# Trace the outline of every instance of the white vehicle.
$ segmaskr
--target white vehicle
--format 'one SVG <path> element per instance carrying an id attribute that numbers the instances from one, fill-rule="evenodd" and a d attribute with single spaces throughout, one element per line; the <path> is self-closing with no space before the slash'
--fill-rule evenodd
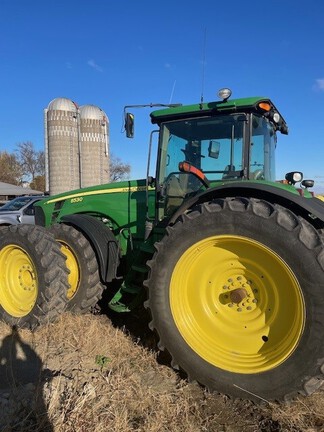
<path id="1" fill-rule="evenodd" d="M 21 196 L 23 197 L 18 197 L 8 202 L 0 208 L 0 226 L 16 225 L 21 223 L 28 224 L 35 224 L 34 213 L 34 204 L 45 197 L 41 196 Z"/>

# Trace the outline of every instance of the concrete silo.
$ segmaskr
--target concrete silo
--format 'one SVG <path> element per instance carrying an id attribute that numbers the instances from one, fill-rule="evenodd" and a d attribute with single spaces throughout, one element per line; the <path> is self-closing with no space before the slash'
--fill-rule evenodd
<path id="1" fill-rule="evenodd" d="M 81 181 L 82 187 L 85 187 L 99 184 L 108 183 L 110 178 L 109 165 L 109 121 L 105 113 L 99 107 L 92 105 L 84 105 L 79 108 L 80 118 L 80 141 L 79 145 L 81 152 Z"/>
<path id="2" fill-rule="evenodd" d="M 52 195 L 81 187 L 80 186 L 80 173 L 79 140 L 78 107 L 72 100 L 65 98 L 57 98 L 50 102 L 47 109 L 45 109 L 45 143 L 46 165 L 46 190 Z"/>

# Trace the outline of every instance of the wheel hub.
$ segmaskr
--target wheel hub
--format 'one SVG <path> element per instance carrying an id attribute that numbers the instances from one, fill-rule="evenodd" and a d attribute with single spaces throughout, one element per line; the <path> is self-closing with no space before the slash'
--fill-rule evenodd
<path id="1" fill-rule="evenodd" d="M 61 245 L 61 252 L 65 255 L 67 268 L 69 269 L 68 284 L 69 282 L 70 287 L 67 292 L 67 297 L 69 301 L 74 297 L 78 290 L 80 283 L 80 270 L 79 266 L 78 261 L 75 254 L 68 244 L 62 240 L 58 239 L 58 240 Z"/>
<path id="2" fill-rule="evenodd" d="M 193 350 L 210 363 L 228 371 L 239 373 L 259 373 L 273 368 L 284 361 L 294 350 L 302 333 L 304 324 L 304 302 L 299 284 L 288 265 L 273 251 L 255 240 L 238 236 L 216 236 L 204 239 L 188 248 L 179 259 L 172 275 L 170 293 L 172 313 L 179 331 Z"/>
<path id="3" fill-rule="evenodd" d="M 233 303 L 237 303 L 237 304 L 243 301 L 247 296 L 247 291 L 243 288 L 237 288 L 230 292 L 230 298 Z"/>
<path id="4" fill-rule="evenodd" d="M 18 274 L 19 274 L 18 278 L 20 287 L 24 290 L 26 290 L 31 291 L 35 286 L 35 276 L 32 269 L 30 265 L 24 265 L 19 269 Z"/>
<path id="5" fill-rule="evenodd" d="M 252 280 L 248 279 L 243 275 L 235 275 L 227 279 L 220 290 L 219 300 L 219 304 L 227 307 L 233 310 L 238 312 L 251 311 L 255 309 L 260 300 L 259 291 L 255 284 Z"/>
<path id="6" fill-rule="evenodd" d="M 28 315 L 35 305 L 38 293 L 38 285 L 33 262 L 26 251 L 15 245 L 10 245 L 3 248 L 0 252 L 0 302 L 1 306 L 11 315 L 15 317 L 22 317 Z"/>

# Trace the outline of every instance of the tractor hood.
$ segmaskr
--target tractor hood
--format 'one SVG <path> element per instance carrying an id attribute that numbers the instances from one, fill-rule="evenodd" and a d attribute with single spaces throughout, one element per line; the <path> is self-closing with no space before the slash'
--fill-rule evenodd
<path id="1" fill-rule="evenodd" d="M 127 181 L 98 185 L 81 189 L 75 190 L 49 197 L 35 206 L 35 214 L 36 224 L 46 226 L 60 220 L 64 215 L 71 214 L 86 214 L 97 215 L 104 218 L 109 214 L 113 219 L 122 220 L 126 224 L 129 217 L 129 207 L 131 202 L 136 206 L 141 208 L 141 212 L 143 212 L 142 207 L 145 207 L 146 185 L 146 178 L 141 180 Z M 139 211 L 138 207 L 134 212 Z"/>

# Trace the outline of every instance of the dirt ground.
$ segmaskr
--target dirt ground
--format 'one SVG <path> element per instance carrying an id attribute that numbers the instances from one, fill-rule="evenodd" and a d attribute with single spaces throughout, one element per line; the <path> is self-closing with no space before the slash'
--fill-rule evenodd
<path id="1" fill-rule="evenodd" d="M 222 395 L 208 393 L 196 383 L 191 383 L 170 368 L 165 359 L 155 351 L 153 341 L 149 331 L 143 335 L 138 327 L 129 325 L 124 326 L 112 317 L 93 315 L 75 316 L 66 313 L 55 323 L 44 326 L 33 332 L 13 329 L 0 323 L 0 431 L 66 432 L 101 431 L 185 432 L 190 431 L 227 432 L 324 431 L 324 394 L 321 390 L 311 397 L 299 399 L 289 404 L 264 403 L 259 405 L 239 400 L 233 401 Z"/>

